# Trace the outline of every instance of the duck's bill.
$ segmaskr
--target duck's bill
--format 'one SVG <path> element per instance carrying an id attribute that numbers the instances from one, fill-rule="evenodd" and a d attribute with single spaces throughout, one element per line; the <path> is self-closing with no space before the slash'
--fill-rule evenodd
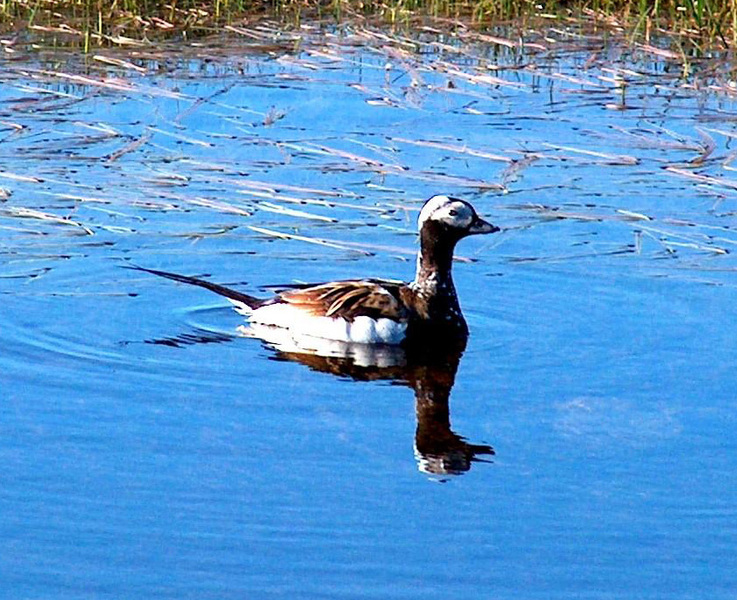
<path id="1" fill-rule="evenodd" d="M 500 231 L 500 228 L 484 220 L 477 217 L 471 225 L 469 229 L 469 234 L 483 234 L 494 233 Z"/>

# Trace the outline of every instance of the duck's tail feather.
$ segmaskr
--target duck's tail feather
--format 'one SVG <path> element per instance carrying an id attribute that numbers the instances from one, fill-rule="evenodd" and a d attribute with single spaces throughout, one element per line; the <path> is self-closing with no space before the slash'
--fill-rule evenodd
<path id="1" fill-rule="evenodd" d="M 125 265 L 124 268 L 146 272 L 169 279 L 183 283 L 194 285 L 202 287 L 227 298 L 241 311 L 248 313 L 264 304 L 264 300 L 205 280 L 179 274 L 132 265 Z"/>

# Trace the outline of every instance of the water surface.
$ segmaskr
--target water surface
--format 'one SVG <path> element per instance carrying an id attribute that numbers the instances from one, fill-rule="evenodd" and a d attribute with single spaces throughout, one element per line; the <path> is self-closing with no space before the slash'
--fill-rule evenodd
<path id="1" fill-rule="evenodd" d="M 51 50 L 15 51 L 0 68 L 0 294 L 1 465 L 0 593 L 13 598 L 165 597 L 178 598 L 732 598 L 737 586 L 735 453 L 735 265 L 734 89 L 719 58 L 694 60 L 689 78 L 673 58 L 602 35 L 549 27 L 519 51 L 468 32 L 408 38 L 370 30 L 280 32 L 254 28 L 258 40 L 235 37 L 178 47 L 106 51 L 107 62 Z M 414 271 L 416 213 L 425 198 L 439 191 L 466 198 L 504 233 L 461 242 L 455 280 L 472 333 L 465 353 L 438 370 L 363 374 L 291 358 L 237 332 L 242 320 L 223 300 L 204 291 L 121 268 L 128 263 L 202 276 L 261 295 L 266 285 L 367 276 L 409 279 Z M 455 449 L 475 447 L 481 460 L 433 461 L 422 453 L 439 440 Z M 447 419 L 422 403 L 430 383 L 448 396 Z"/>

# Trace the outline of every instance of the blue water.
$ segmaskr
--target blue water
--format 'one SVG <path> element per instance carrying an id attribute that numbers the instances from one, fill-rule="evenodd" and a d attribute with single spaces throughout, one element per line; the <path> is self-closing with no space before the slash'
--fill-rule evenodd
<path id="1" fill-rule="evenodd" d="M 235 38 L 182 49 L 181 55 L 110 53 L 147 69 L 144 74 L 57 51 L 15 53 L 0 68 L 0 314 L 0 598 L 733 598 L 737 589 L 737 485 L 735 296 L 735 186 L 731 166 L 735 103 L 727 81 L 696 61 L 694 76 L 683 81 L 677 64 L 598 39 L 519 54 L 477 41 L 450 38 L 458 52 L 376 39 L 356 31 L 342 36 L 306 34 L 301 55 L 290 38 L 269 55 Z M 410 279 L 414 268 L 414 222 L 424 197 L 443 191 L 468 199 L 504 233 L 462 242 L 454 274 L 471 335 L 456 372 L 385 370 L 374 381 L 356 381 L 340 364 L 329 374 L 237 333 L 243 318 L 209 292 L 122 268 L 127 263 L 203 276 L 261 295 L 268 284 L 368 276 Z M 422 455 L 428 442 L 494 448 L 465 463 Z M 450 420 L 426 418 L 422 385 L 444 385 Z M 60 73 L 81 75 L 105 84 L 118 77 L 129 88 L 113 89 L 63 77 Z M 468 81 L 458 74 L 494 75 L 521 87 Z M 265 235 L 262 229 L 333 242 L 337 247 Z M 272 211 L 286 208 L 324 217 L 325 221 Z M 628 81 L 623 106 L 621 93 L 610 68 Z"/>

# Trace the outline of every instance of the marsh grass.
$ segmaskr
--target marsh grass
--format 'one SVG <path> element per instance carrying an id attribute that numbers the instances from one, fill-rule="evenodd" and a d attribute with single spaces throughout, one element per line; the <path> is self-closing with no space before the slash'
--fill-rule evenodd
<path id="1" fill-rule="evenodd" d="M 423 18 L 457 19 L 479 27 L 511 20 L 556 19 L 564 22 L 584 18 L 629 31 L 633 37 L 638 36 L 649 40 L 651 35 L 665 33 L 677 38 L 683 38 L 704 48 L 714 46 L 730 47 L 737 41 L 737 0 L 580 0 L 576 1 L 532 0 L 185 0 L 115 0 L 111 2 L 100 0 L 0 0 L 0 25 L 7 31 L 26 30 L 47 37 L 51 35 L 61 43 L 82 45 L 87 51 L 92 46 L 135 44 L 140 41 L 176 37 L 191 37 L 215 33 L 228 26 L 239 26 L 265 16 L 280 18 L 286 27 L 299 24 L 305 18 L 327 18 L 340 21 L 357 17 L 376 19 L 395 25 L 410 25 Z"/>

